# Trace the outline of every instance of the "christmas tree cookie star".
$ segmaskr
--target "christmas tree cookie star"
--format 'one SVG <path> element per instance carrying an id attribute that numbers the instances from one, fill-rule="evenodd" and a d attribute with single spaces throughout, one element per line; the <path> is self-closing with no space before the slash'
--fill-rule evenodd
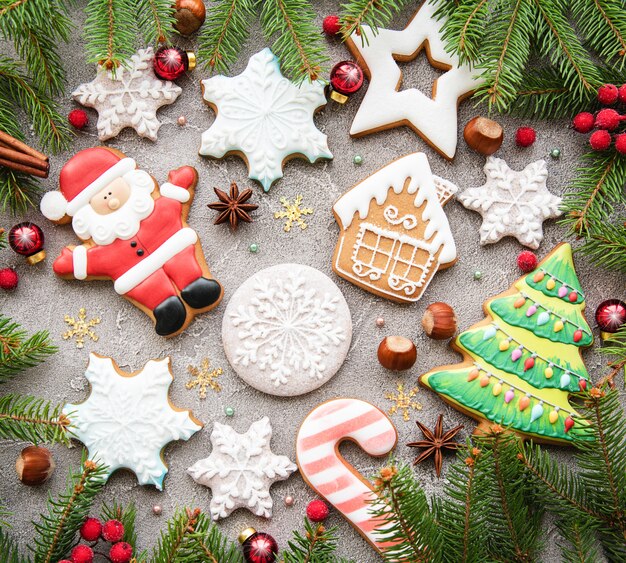
<path id="1" fill-rule="evenodd" d="M 107 466 L 109 475 L 120 468 L 127 468 L 135 473 L 140 484 L 153 486 L 162 491 L 163 480 L 168 470 L 162 458 L 162 452 L 169 442 L 176 440 L 187 440 L 202 427 L 202 423 L 193 417 L 191 411 L 177 408 L 171 403 L 168 394 L 173 378 L 170 368 L 170 359 L 151 360 L 139 371 L 132 373 L 123 372 L 112 359 L 91 352 L 85 376 L 90 384 L 91 393 L 83 403 L 64 405 L 63 413 L 71 420 L 71 432 L 87 447 L 90 457 Z"/>
<path id="2" fill-rule="evenodd" d="M 277 57 L 267 48 L 251 57 L 244 72 L 234 77 L 219 75 L 202 81 L 203 98 L 217 114 L 215 121 L 209 129 L 202 134 L 201 155 L 220 158 L 230 154 L 238 154 L 247 162 L 250 178 L 259 181 L 266 193 L 275 181 L 283 176 L 282 168 L 285 161 L 294 156 L 306 158 L 312 163 L 321 158 L 332 159 L 327 143 L 327 137 L 316 128 L 313 121 L 313 114 L 326 104 L 323 81 L 315 81 L 296 85 L 282 75 Z"/>
<path id="3" fill-rule="evenodd" d="M 560 244 L 532 272 L 521 278 L 507 291 L 486 302 L 484 308 L 488 318 L 458 335 L 451 346 L 465 357 L 463 363 L 436 368 L 420 377 L 420 383 L 439 393 L 446 402 L 476 419 L 500 424 L 534 440 L 552 443 L 571 442 L 573 433 L 584 424 L 568 400 L 569 395 L 588 387 L 589 377 L 579 350 L 593 343 L 592 332 L 584 317 L 585 299 L 574 268 L 570 244 Z"/>
<path id="4" fill-rule="evenodd" d="M 457 144 L 457 113 L 459 101 L 469 96 L 481 83 L 469 66 L 460 64 L 456 56 L 447 52 L 440 31 L 443 21 L 434 17 L 436 9 L 434 0 L 429 0 L 422 5 L 406 27 L 401 31 L 381 29 L 375 34 L 369 26 L 363 25 L 361 35 L 354 33 L 347 41 L 347 45 L 369 78 L 369 86 L 352 124 L 350 131 L 351 136 L 362 136 L 370 133 L 403 125 L 409 126 L 434 148 L 447 159 L 453 159 Z M 424 47 L 431 66 L 446 71 L 434 82 L 432 95 L 423 93 L 414 87 L 399 91 L 402 81 L 402 73 L 396 61 L 405 62 L 413 60 Z"/>
<path id="5" fill-rule="evenodd" d="M 80 85 L 72 94 L 74 100 L 87 107 L 95 108 L 98 113 L 97 129 L 99 139 L 103 141 L 117 136 L 121 130 L 127 127 L 133 128 L 139 135 L 155 142 L 161 124 L 156 117 L 157 110 L 164 105 L 173 104 L 183 90 L 172 82 L 159 79 L 155 74 L 153 68 L 154 51 L 149 48 L 138 51 L 132 58 L 128 67 L 121 66 L 112 71 L 100 65 L 95 79 L 91 82 Z"/>

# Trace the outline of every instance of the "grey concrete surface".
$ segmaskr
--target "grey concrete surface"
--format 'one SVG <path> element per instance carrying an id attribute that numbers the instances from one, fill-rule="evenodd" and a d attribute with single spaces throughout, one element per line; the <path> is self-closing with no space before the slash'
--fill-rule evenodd
<path id="1" fill-rule="evenodd" d="M 266 194 L 248 178 L 245 164 L 237 157 L 215 160 L 197 156 L 201 133 L 214 121 L 214 115 L 201 99 L 199 81 L 208 74 L 198 69 L 178 81 L 184 92 L 175 104 L 163 108 L 158 114 L 163 123 L 156 143 L 144 140 L 128 129 L 106 145 L 120 149 L 163 183 L 169 170 L 188 163 L 199 169 L 200 181 L 189 219 L 201 238 L 209 266 L 225 288 L 225 299 L 218 309 L 199 317 L 184 334 L 168 341 L 155 335 L 147 316 L 114 294 L 112 283 L 67 281 L 54 277 L 50 266 L 64 245 L 77 243 L 70 227 L 51 226 L 36 209 L 19 218 L 33 220 L 46 230 L 48 260 L 31 267 L 8 249 L 0 254 L 1 264 L 16 266 L 21 278 L 17 292 L 0 294 L 0 309 L 32 331 L 47 328 L 60 351 L 42 366 L 28 371 L 2 387 L 2 392 L 32 393 L 58 402 L 85 400 L 88 390 L 83 374 L 90 350 L 113 357 L 124 370 L 140 369 L 149 359 L 171 355 L 175 379 L 170 392 L 174 404 L 191 409 L 206 426 L 188 442 L 173 443 L 164 450 L 169 470 L 163 493 L 138 485 L 133 473 L 122 471 L 113 475 L 98 501 L 135 502 L 138 508 L 137 528 L 140 546 L 151 547 L 176 506 L 208 507 L 210 491 L 194 483 L 184 470 L 210 451 L 209 437 L 214 421 L 226 422 L 242 433 L 254 421 L 267 414 L 273 423 L 273 451 L 295 458 L 295 436 L 302 419 L 314 406 L 333 397 L 359 397 L 386 409 L 391 405 L 383 396 L 401 381 L 409 388 L 416 385 L 417 376 L 432 367 L 459 359 L 444 343 L 427 339 L 419 322 L 429 302 L 445 300 L 456 309 L 462 330 L 483 318 L 482 301 L 508 288 L 518 277 L 515 258 L 522 248 L 513 238 L 482 248 L 479 243 L 480 216 L 453 201 L 445 207 L 457 243 L 459 258 L 457 265 L 436 275 L 420 302 L 405 307 L 368 294 L 331 273 L 331 258 L 338 232 L 331 210 L 332 203 L 352 185 L 400 155 L 422 150 L 428 155 L 433 172 L 465 188 L 482 184 L 484 157 L 470 151 L 459 132 L 458 154 L 453 162 L 446 162 L 406 127 L 351 140 L 348 130 L 363 93 L 356 95 L 344 106 L 331 102 L 314 120 L 327 135 L 334 160 L 313 165 L 298 159 L 285 165 L 285 176 Z M 224 356 L 221 340 L 221 316 L 232 293 L 252 272 L 289 260 L 310 265 L 331 276 L 345 295 L 352 314 L 354 329 L 351 350 L 342 368 L 330 382 L 310 394 L 294 398 L 271 397 L 255 390 L 238 378 Z M 571 131 L 565 121 L 524 121 L 502 117 L 506 140 L 497 154 L 518 170 L 535 159 L 546 158 L 549 170 L 549 188 L 556 194 L 565 190 L 584 148 L 584 139 Z M 12 465 L 24 444 L 2 441 L 0 448 L 0 497 L 14 513 L 9 519 L 23 545 L 32 540 L 32 519 L 44 510 L 46 496 L 63 490 L 68 468 L 78 466 L 82 448 L 52 447 L 58 466 L 53 478 L 41 488 L 29 488 L 19 484 Z M 292 530 L 301 526 L 306 505 L 315 495 L 297 474 L 273 487 L 274 516 L 266 522 L 241 509 L 218 525 L 233 540 L 246 525 L 270 532 L 283 547 Z M 474 422 L 445 405 L 436 394 L 422 388 L 417 395 L 424 410 L 412 413 L 410 422 L 394 416 L 399 438 L 396 454 L 400 460 L 411 462 L 416 452 L 404 445 L 418 436 L 415 418 L 431 426 L 439 413 L 444 413 L 446 427 L 463 422 L 462 440 L 471 433 Z M 253 202 L 260 204 L 253 223 L 233 233 L 224 225 L 212 225 L 216 214 L 206 207 L 214 199 L 213 186 L 225 189 L 232 180 L 255 191 Z M 395 333 L 415 339 L 419 355 L 415 368 L 398 376 L 383 369 L 376 360 L 376 349 L 382 336 Z M 588 298 L 588 320 L 602 299 L 624 295 L 624 279 L 598 270 L 583 257 L 576 256 L 577 271 Z M 95 67 L 85 64 L 81 30 L 84 20 L 82 0 L 74 17 L 77 30 L 71 44 L 62 48 L 68 76 L 68 90 L 93 78 Z M 205 401 L 185 388 L 187 365 L 197 365 L 205 356 L 224 370 L 221 394 L 210 391 Z M 98 343 L 89 341 L 81 351 L 70 341 L 62 341 L 65 314 L 77 314 L 80 307 L 101 318 Z M 298 194 L 315 210 L 305 231 L 282 232 L 282 222 L 273 218 L 282 196 L 292 199 Z M 340 553 L 362 563 L 379 561 L 375 553 L 336 512 L 328 522 L 339 527 Z M 60 167 L 76 150 L 99 145 L 95 132 L 96 112 L 87 109 L 91 122 L 87 130 L 77 135 L 72 151 L 52 157 L 51 177 L 42 183 L 45 189 L 56 189 Z M 406 86 L 429 88 L 436 75 L 422 53 L 415 62 L 402 64 Z M 371 458 L 350 444 L 341 450 L 363 476 L 372 475 L 385 461 Z M 242 72 L 249 56 L 268 45 L 255 25 L 232 74 Z M 432 462 L 415 467 L 415 474 L 429 493 L 440 493 L 444 480 L 435 478 Z M 539 137 L 533 148 L 519 149 L 514 145 L 514 130 L 523 123 L 535 126 Z M 545 239 L 537 254 L 541 257 L 565 237 L 564 230 L 552 220 L 545 225 Z M 325 40 L 333 63 L 350 57 L 346 48 L 338 42 Z M 484 111 L 466 100 L 459 110 L 460 125 Z M 599 377 L 604 360 L 591 350 L 584 354 L 588 369 Z M 316 1 L 320 27 L 323 15 L 337 11 L 338 2 Z M 557 561 L 554 532 L 547 531 L 546 561 Z M 396 28 L 402 27 L 412 13 L 409 7 L 393 21 Z M 571 463 L 571 451 L 553 448 L 564 463 Z M 5 213 L 0 218 L 5 228 L 18 221 Z M 65 113 L 77 106 L 67 97 L 61 101 Z M 157 503 L 163 506 L 163 516 L 154 516 L 150 508 Z M 550 150 L 561 148 L 561 159 L 550 159 Z M 253 241 L 261 246 L 257 255 L 247 251 Z M 294 506 L 285 507 L 284 496 L 294 495 Z M 376 328 L 375 318 L 384 316 L 385 328 Z M 224 407 L 233 406 L 236 415 L 226 418 Z M 176 125 L 179 115 L 186 115 L 187 126 Z M 356 153 L 364 158 L 361 166 L 352 163 Z M 479 282 L 472 278 L 476 269 L 484 274 Z M 446 455 L 444 473 L 451 459 Z"/>

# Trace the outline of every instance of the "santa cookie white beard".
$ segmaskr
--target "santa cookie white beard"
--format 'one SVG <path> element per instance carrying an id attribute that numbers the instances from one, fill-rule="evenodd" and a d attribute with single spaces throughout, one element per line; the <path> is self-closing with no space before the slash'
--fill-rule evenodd
<path id="1" fill-rule="evenodd" d="M 188 165 L 170 172 L 166 183 L 159 187 L 149 174 L 136 168 L 135 161 L 118 151 L 104 147 L 82 150 L 69 160 L 60 172 L 60 190 L 46 193 L 41 202 L 41 211 L 48 219 L 60 224 L 71 221 L 75 233 L 86 243 L 65 248 L 53 264 L 53 271 L 61 277 L 80 280 L 111 279 L 117 292 L 148 314 L 154 321 L 157 335 L 172 336 L 184 330 L 196 314 L 213 309 L 222 299 L 222 287 L 211 276 L 196 232 L 187 225 L 186 220 L 197 183 L 197 171 Z"/>

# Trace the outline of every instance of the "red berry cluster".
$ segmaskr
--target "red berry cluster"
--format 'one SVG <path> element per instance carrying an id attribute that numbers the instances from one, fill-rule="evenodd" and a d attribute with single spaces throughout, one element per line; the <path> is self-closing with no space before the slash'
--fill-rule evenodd
<path id="1" fill-rule="evenodd" d="M 93 548 L 97 542 L 101 539 L 112 544 L 108 553 L 109 560 L 113 563 L 128 563 L 131 559 L 133 555 L 133 551 L 132 547 L 129 543 L 122 541 L 125 532 L 123 524 L 119 521 L 114 519 L 106 521 L 103 525 L 98 518 L 87 518 L 80 529 L 80 535 L 82 539 L 87 542 L 91 542 L 91 545 L 81 544 L 76 545 L 71 551 L 70 560 L 65 559 L 58 562 L 61 563 L 93 563 L 94 557 L 94 552 Z"/>
<path id="2" fill-rule="evenodd" d="M 626 115 L 622 115 L 615 109 L 606 107 L 599 110 L 595 115 L 589 112 L 582 112 L 576 115 L 573 120 L 573 129 L 580 133 L 588 133 L 595 129 L 589 138 L 589 143 L 594 151 L 604 151 L 610 148 L 614 142 L 615 151 L 621 154 L 626 154 L 626 132 L 617 131 L 621 124 L 626 119 Z M 604 106 L 610 106 L 618 103 L 626 105 L 626 84 L 619 87 L 612 84 L 605 84 L 599 88 L 597 98 L 599 103 Z"/>

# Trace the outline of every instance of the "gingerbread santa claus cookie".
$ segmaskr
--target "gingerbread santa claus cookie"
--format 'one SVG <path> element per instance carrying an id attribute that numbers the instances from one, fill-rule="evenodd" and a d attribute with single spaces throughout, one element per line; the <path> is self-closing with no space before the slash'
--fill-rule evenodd
<path id="1" fill-rule="evenodd" d="M 115 291 L 141 309 L 153 319 L 157 335 L 173 336 L 184 330 L 196 314 L 213 309 L 222 299 L 222 287 L 211 275 L 205 260 L 198 235 L 186 222 L 198 178 L 197 170 L 187 165 L 169 173 L 168 181 L 160 186 L 148 173 L 137 168 L 135 161 L 116 150 L 104 147 L 81 150 L 65 164 L 60 174 L 60 190 L 46 193 L 41 202 L 41 212 L 50 220 L 59 224 L 71 222 L 74 232 L 84 242 L 77 246 L 67 246 L 54 262 L 53 271 L 63 278 L 83 280 L 113 279 Z"/>

